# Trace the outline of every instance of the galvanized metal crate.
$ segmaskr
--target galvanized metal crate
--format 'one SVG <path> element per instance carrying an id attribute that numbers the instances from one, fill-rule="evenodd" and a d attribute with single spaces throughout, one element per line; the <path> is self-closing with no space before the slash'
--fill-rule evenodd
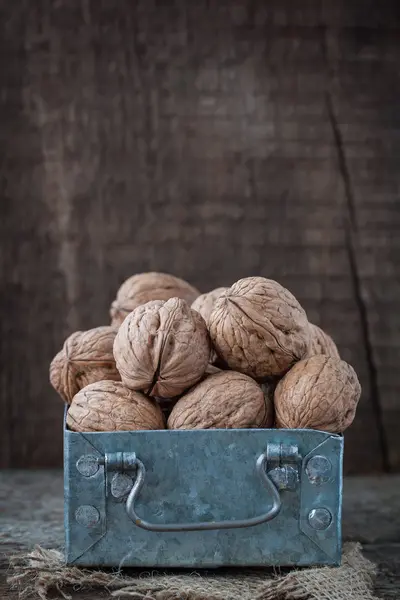
<path id="1" fill-rule="evenodd" d="M 80 433 L 69 431 L 64 423 L 65 519 L 67 563 L 88 566 L 188 567 L 307 565 L 318 564 L 336 565 L 340 563 L 343 437 L 315 430 L 283 430 L 275 429 L 155 431 Z"/>

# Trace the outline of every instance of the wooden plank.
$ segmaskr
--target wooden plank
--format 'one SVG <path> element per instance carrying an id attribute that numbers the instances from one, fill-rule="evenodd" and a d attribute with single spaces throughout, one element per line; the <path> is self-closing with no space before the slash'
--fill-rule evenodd
<path id="1" fill-rule="evenodd" d="M 24 101 L 24 75 L 26 64 L 23 23 L 19 16 L 21 5 L 10 12 L 2 4 L 0 14 L 0 62 L 2 93 L 0 99 L 0 134 L 2 150 L 1 168 L 1 225 L 0 235 L 2 246 L 0 269 L 0 312 L 2 316 L 0 328 L 0 380 L 1 408 L 0 463 L 4 465 L 43 464 L 60 464 L 62 454 L 60 421 L 62 413 L 61 403 L 55 402 L 48 385 L 48 363 L 54 351 L 54 345 L 66 334 L 65 317 L 68 313 L 68 305 L 65 301 L 65 290 L 63 272 L 58 256 L 58 241 L 51 230 L 53 224 L 42 200 L 42 158 L 40 132 L 30 117 Z"/>
<path id="2" fill-rule="evenodd" d="M 375 584 L 375 591 L 378 597 L 389 599 L 398 600 L 400 591 L 400 543 L 395 544 L 385 544 L 369 545 L 364 547 L 364 552 L 365 556 L 374 562 L 378 567 L 378 572 Z"/>
<path id="3" fill-rule="evenodd" d="M 49 548 L 62 548 L 64 543 L 63 526 L 63 484 L 61 471 L 10 471 L 0 471 L 0 480 L 2 493 L 0 497 L 0 529 L 3 535 L 0 541 L 0 597 L 5 600 L 17 600 L 17 594 L 11 592 L 5 582 L 9 556 L 13 553 L 30 549 L 36 544 Z M 380 566 L 376 586 L 376 594 L 388 599 L 398 598 L 400 593 L 400 517 L 398 509 L 400 502 L 400 476 L 383 476 L 379 477 L 353 477 L 345 479 L 344 487 L 343 534 L 345 540 L 355 540 L 363 542 L 364 554 Z M 73 595 L 74 600 L 94 600 L 101 597 L 96 590 L 82 592 L 69 590 Z"/>
<path id="4" fill-rule="evenodd" d="M 61 407 L 47 383 L 48 363 L 68 333 L 108 322 L 108 306 L 122 280 L 133 273 L 151 269 L 172 271 L 206 290 L 254 273 L 276 278 L 296 294 L 312 320 L 333 334 L 345 359 L 354 364 L 365 390 L 356 421 L 346 436 L 346 472 L 379 471 L 382 467 L 381 443 L 375 415 L 363 325 L 343 228 L 348 209 L 337 158 L 337 150 L 326 104 L 327 72 L 321 45 L 320 13 L 314 1 L 302 11 L 274 2 L 268 15 L 263 2 L 210 3 L 203 0 L 183 6 L 180 2 L 120 2 L 116 7 L 103 0 L 96 3 L 70 3 L 22 2 L 25 11 L 3 4 L 4 85 L 14 91 L 2 96 L 2 138 L 10 157 L 4 172 L 9 198 L 9 212 L 3 237 L 7 261 L 1 275 L 7 319 L 2 334 L 3 382 L 1 400 L 7 414 L 0 458 L 2 464 L 42 466 L 61 464 Z M 344 26 L 348 20 L 331 5 L 334 23 Z"/>
<path id="5" fill-rule="evenodd" d="M 344 539 L 358 541 L 367 544 L 391 543 L 396 544 L 400 542 L 400 515 L 397 507 L 400 506 L 400 476 L 358 477 L 349 477 L 344 479 L 343 506 L 343 514 L 342 527 Z"/>
<path id="6" fill-rule="evenodd" d="M 400 299 L 400 274 L 398 229 L 400 224 L 400 218 L 397 206 L 399 185 L 398 160 L 400 153 L 400 140 L 398 118 L 396 108 L 400 90 L 400 78 L 396 66 L 400 57 L 400 50 L 395 41 L 397 36 L 383 32 L 361 32 L 352 30 L 339 33 L 328 33 L 328 54 L 333 73 L 332 88 L 335 115 L 343 144 L 344 157 L 348 174 L 348 195 L 354 215 L 352 232 L 357 273 L 360 283 L 360 300 L 364 308 L 370 369 L 377 406 L 377 417 L 385 439 L 385 462 L 388 469 L 400 470 L 400 440 L 398 434 L 400 423 L 400 405 L 398 391 L 400 383 L 399 365 L 400 355 L 400 317 L 397 309 Z"/>

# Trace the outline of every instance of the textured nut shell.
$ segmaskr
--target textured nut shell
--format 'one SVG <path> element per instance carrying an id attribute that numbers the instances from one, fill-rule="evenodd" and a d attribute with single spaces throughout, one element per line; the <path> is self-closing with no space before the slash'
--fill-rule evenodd
<path id="1" fill-rule="evenodd" d="M 310 340 L 309 325 L 306 314 L 294 296 L 287 290 L 275 281 L 259 277 L 250 277 L 239 281 L 217 300 L 209 320 L 209 329 L 212 341 L 218 355 L 233 369 L 259 379 L 266 377 L 282 375 L 296 362 L 306 356 Z"/>
<path id="2" fill-rule="evenodd" d="M 334 341 L 329 335 L 316 325 L 310 323 L 311 340 L 309 349 L 308 356 L 320 355 L 324 355 L 339 359 L 340 357 L 339 352 Z"/>
<path id="3" fill-rule="evenodd" d="M 121 382 L 101 381 L 90 385 L 83 389 L 75 395 L 67 413 L 67 426 L 74 431 L 120 431 L 165 429 L 164 421 L 161 409 L 156 403 L 148 399 L 145 395 L 126 388 Z"/>
<path id="4" fill-rule="evenodd" d="M 192 309 L 200 313 L 206 323 L 208 328 L 209 320 L 210 316 L 216 301 L 221 295 L 230 288 L 225 287 L 221 287 L 213 290 L 205 294 L 200 295 L 192 304 Z M 218 357 L 213 347 L 210 354 L 210 363 L 212 364 L 218 361 Z"/>
<path id="5" fill-rule="evenodd" d="M 168 429 L 201 429 L 224 428 L 254 428 L 269 427 L 272 422 L 272 403 L 267 403 L 260 387 L 255 381 L 245 375 L 233 371 L 218 373 L 210 376 L 194 387 L 179 400 L 173 409 L 168 420 Z"/>
<path id="6" fill-rule="evenodd" d="M 173 298 L 167 301 L 152 301 L 135 309 L 122 324 L 115 339 L 114 354 L 117 366 L 124 384 L 132 389 L 142 390 L 151 395 L 167 398 L 178 396 L 202 377 L 207 366 L 210 353 L 210 340 L 204 320 L 196 311 L 192 310 L 183 299 Z"/>
<path id="7" fill-rule="evenodd" d="M 199 312 L 205 321 L 207 326 L 208 326 L 210 316 L 214 307 L 216 301 L 222 294 L 226 292 L 229 288 L 225 287 L 221 287 L 213 290 L 197 297 L 190 307 L 198 312 Z"/>
<path id="8" fill-rule="evenodd" d="M 171 298 L 176 297 L 184 299 L 189 305 L 199 296 L 200 292 L 184 280 L 169 274 L 154 272 L 149 272 L 135 275 L 126 280 L 119 289 L 115 300 L 111 306 L 110 313 L 112 320 L 112 325 L 120 325 L 129 313 L 139 306 L 153 300 L 161 300 L 165 301 Z"/>
<path id="9" fill-rule="evenodd" d="M 352 423 L 361 392 L 361 387 L 354 369 L 344 361 L 336 358 L 321 355 L 317 355 L 301 361 L 294 366 L 277 385 L 274 396 L 276 426 L 284 428 L 308 428 L 317 429 L 334 433 L 341 433 Z"/>
<path id="10" fill-rule="evenodd" d="M 205 371 L 204 376 L 208 376 L 219 373 L 223 372 L 221 369 L 212 364 L 208 364 Z"/>
<path id="11" fill-rule="evenodd" d="M 115 329 L 107 326 L 103 326 L 85 331 L 76 332 L 67 338 L 62 349 L 54 358 L 50 366 L 50 382 L 66 403 L 71 403 L 73 397 L 84 387 L 92 383 L 103 380 L 119 381 L 121 379 L 115 364 L 113 353 L 113 345 L 116 333 Z"/>
<path id="12" fill-rule="evenodd" d="M 215 374 L 224 372 L 223 370 L 210 363 L 209 363 L 206 368 L 206 369 L 201 378 L 199 381 L 196 385 L 205 379 Z"/>

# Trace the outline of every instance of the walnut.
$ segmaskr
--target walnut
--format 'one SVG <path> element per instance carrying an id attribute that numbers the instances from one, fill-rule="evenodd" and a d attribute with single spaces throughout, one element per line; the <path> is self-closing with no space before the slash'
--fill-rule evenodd
<path id="1" fill-rule="evenodd" d="M 170 398 L 164 398 L 156 396 L 151 397 L 161 408 L 163 412 L 164 416 L 168 417 L 176 403 L 180 399 L 181 395 Z M 208 364 L 205 371 L 200 380 L 201 381 L 206 378 L 213 374 L 223 372 L 218 368 L 213 365 Z M 273 399 L 273 393 L 272 396 Z"/>
<path id="2" fill-rule="evenodd" d="M 152 300 L 167 300 L 174 297 L 183 298 L 189 305 L 199 296 L 200 292 L 184 280 L 169 274 L 153 272 L 138 274 L 129 278 L 122 284 L 117 293 L 117 297 L 111 306 L 110 313 L 112 320 L 112 325 L 119 326 L 124 320 L 129 313 L 139 306 L 144 304 Z"/>
<path id="3" fill-rule="evenodd" d="M 240 373 L 229 371 L 211 375 L 180 398 L 173 409 L 168 420 L 168 429 L 256 428 L 268 427 L 272 424 L 273 410 L 272 403 L 267 401 L 259 385 L 249 377 Z"/>
<path id="4" fill-rule="evenodd" d="M 287 428 L 309 428 L 332 432 L 342 432 L 352 423 L 361 392 L 361 387 L 354 369 L 344 361 L 337 358 L 320 355 L 316 355 L 299 362 L 289 371 L 277 385 L 274 396 L 276 423 L 276 427 Z"/>
<path id="5" fill-rule="evenodd" d="M 309 349 L 308 356 L 319 355 L 324 355 L 329 356 L 335 358 L 340 358 L 339 352 L 334 341 L 329 335 L 316 325 L 310 323 L 311 340 Z"/>
<path id="6" fill-rule="evenodd" d="M 221 369 L 212 364 L 208 364 L 205 371 L 204 376 L 208 376 L 207 377 L 214 374 L 223 372 Z"/>
<path id="7" fill-rule="evenodd" d="M 54 358 L 50 366 L 50 382 L 63 399 L 69 404 L 76 393 L 89 384 L 103 380 L 119 381 L 121 379 L 115 364 L 113 353 L 113 345 L 116 333 L 112 327 L 105 326 L 83 331 L 78 331 L 69 336 L 65 342 L 62 349 Z"/>
<path id="8" fill-rule="evenodd" d="M 160 407 L 141 393 L 128 389 L 121 382 L 101 381 L 87 386 L 75 395 L 67 413 L 67 426 L 74 431 L 120 431 L 165 429 L 164 419 Z"/>
<path id="9" fill-rule="evenodd" d="M 138 307 L 129 315 L 121 326 L 115 339 L 114 348 L 115 360 L 123 382 L 129 388 L 143 391 L 149 395 L 170 398 L 179 395 L 202 377 L 207 366 L 210 353 L 210 340 L 204 320 L 196 311 L 192 310 L 184 300 L 173 297 L 165 302 L 160 300 L 152 301 Z"/>
<path id="10" fill-rule="evenodd" d="M 229 288 L 224 287 L 220 287 L 213 290 L 207 293 L 200 295 L 192 304 L 192 309 L 200 313 L 206 323 L 207 327 L 209 323 L 209 319 L 214 306 L 216 300 L 220 297 L 222 293 L 226 292 Z M 210 355 L 210 363 L 213 364 L 217 363 L 219 359 L 213 347 Z"/>
<path id="11" fill-rule="evenodd" d="M 190 307 L 200 313 L 203 318 L 208 326 L 210 316 L 216 301 L 221 295 L 230 288 L 224 287 L 219 287 L 207 293 L 198 296 L 194 301 Z"/>
<path id="12" fill-rule="evenodd" d="M 260 277 L 250 277 L 238 281 L 216 301 L 208 323 L 211 339 L 219 357 L 232 369 L 261 380 L 267 377 L 283 375 L 294 363 L 306 356 L 310 339 L 309 325 L 306 314 L 294 296 L 277 282 Z"/>

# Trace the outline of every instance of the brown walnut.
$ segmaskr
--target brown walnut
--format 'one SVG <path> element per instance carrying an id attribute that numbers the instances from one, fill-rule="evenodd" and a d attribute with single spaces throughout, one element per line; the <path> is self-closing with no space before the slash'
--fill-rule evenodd
<path id="1" fill-rule="evenodd" d="M 282 428 L 306 428 L 317 429 L 334 433 L 344 431 L 353 421 L 361 392 L 361 387 L 354 369 L 344 361 L 339 359 L 322 355 L 316 355 L 299 362 L 289 371 L 277 385 L 274 396 L 276 426 Z"/>
<path id="2" fill-rule="evenodd" d="M 311 339 L 309 349 L 308 356 L 319 355 L 324 355 L 329 356 L 335 358 L 340 358 L 339 352 L 337 347 L 335 343 L 331 337 L 324 331 L 316 325 L 310 323 L 310 327 Z"/>
<path id="3" fill-rule="evenodd" d="M 273 403 L 268 401 L 259 385 L 249 377 L 240 373 L 229 371 L 211 375 L 195 386 L 178 400 L 169 417 L 168 424 L 169 429 L 257 428 L 269 427 L 272 423 L 273 415 Z"/>
<path id="4" fill-rule="evenodd" d="M 129 388 L 143 391 L 152 396 L 159 396 L 165 398 L 172 398 L 180 394 L 199 380 L 205 372 L 210 354 L 210 341 L 204 319 L 182 299 L 172 298 L 165 302 L 157 300 L 138 307 L 127 317 L 119 329 L 114 344 L 114 357 L 123 382 Z"/>
<path id="5" fill-rule="evenodd" d="M 153 300 L 161 300 L 165 301 L 174 297 L 182 298 L 190 305 L 200 293 L 198 290 L 185 281 L 179 278 L 169 274 L 154 272 L 148 272 L 135 275 L 127 279 L 118 290 L 116 298 L 111 306 L 110 313 L 112 320 L 112 325 L 119 326 L 124 320 L 129 313 L 139 306 Z"/>
<path id="6" fill-rule="evenodd" d="M 212 312 L 215 303 L 218 298 L 225 292 L 230 288 L 224 287 L 219 287 L 207 293 L 202 294 L 195 299 L 191 306 L 192 309 L 200 313 L 207 325 L 208 326 L 210 316 Z"/>
<path id="7" fill-rule="evenodd" d="M 258 379 L 282 375 L 296 362 L 307 354 L 310 338 L 309 324 L 305 312 L 294 296 L 277 282 L 260 277 L 249 277 L 238 281 L 216 301 L 209 322 L 209 329 L 212 342 L 219 357 L 232 369 L 246 374 Z"/>
<path id="8" fill-rule="evenodd" d="M 214 306 L 216 300 L 220 297 L 222 293 L 226 292 L 229 288 L 224 287 L 220 287 L 213 290 L 207 293 L 200 295 L 192 304 L 192 309 L 200 313 L 206 323 L 207 327 L 209 323 L 209 319 Z M 219 360 L 214 348 L 211 348 L 210 362 L 213 366 Z"/>
<path id="9" fill-rule="evenodd" d="M 55 356 L 50 365 L 50 382 L 65 402 L 70 403 L 79 390 L 92 383 L 103 380 L 119 381 L 121 379 L 115 364 L 113 353 L 113 345 L 116 333 L 112 327 L 105 326 L 83 331 L 78 331 L 69 336 L 65 342 L 61 351 Z"/>
<path id="10" fill-rule="evenodd" d="M 212 364 L 208 364 L 205 371 L 204 376 L 205 377 L 209 377 L 209 376 L 214 374 L 221 373 L 222 371 L 221 369 Z"/>
<path id="11" fill-rule="evenodd" d="M 161 409 L 156 403 L 147 398 L 144 394 L 128 389 L 121 382 L 101 381 L 87 386 L 75 395 L 67 413 L 67 426 L 74 431 L 120 431 L 165 429 L 164 420 Z"/>

